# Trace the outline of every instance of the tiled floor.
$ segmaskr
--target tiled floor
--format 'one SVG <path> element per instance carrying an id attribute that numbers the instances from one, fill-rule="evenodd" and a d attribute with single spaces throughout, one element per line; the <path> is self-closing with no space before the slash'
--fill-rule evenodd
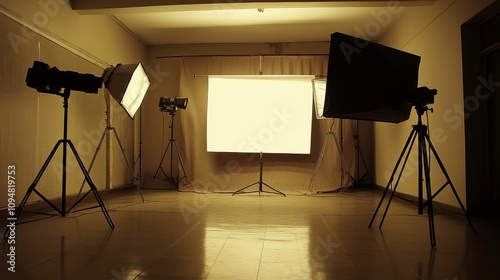
<path id="1" fill-rule="evenodd" d="M 432 279 L 451 280 L 474 279 L 500 279 L 500 227 L 498 222 L 472 218 L 478 233 L 473 233 L 462 215 L 441 211 L 436 214 L 437 247 L 433 250 L 430 245 L 427 217 L 417 215 L 415 205 L 399 199 L 393 201 L 382 229 L 378 230 L 378 222 L 371 230 L 367 227 L 381 194 L 371 189 L 354 190 L 347 192 L 309 196 L 292 194 L 287 196 L 248 194 L 232 196 L 228 194 L 200 194 L 160 190 L 142 190 L 146 201 L 142 202 L 137 192 L 129 190 L 102 196 L 116 229 L 111 230 L 99 208 L 73 213 L 66 217 L 44 218 L 17 226 L 15 230 L 15 273 L 9 272 L 5 261 L 10 245 L 3 241 L 1 279 L 117 279 L 381 279 Z M 21 215 L 21 222 L 40 218 L 26 212 Z"/>

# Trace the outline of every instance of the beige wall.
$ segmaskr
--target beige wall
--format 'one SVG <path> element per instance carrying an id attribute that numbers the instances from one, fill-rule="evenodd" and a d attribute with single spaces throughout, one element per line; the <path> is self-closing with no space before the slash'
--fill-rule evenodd
<path id="1" fill-rule="evenodd" d="M 462 201 L 465 203 L 465 142 L 463 118 L 461 122 L 456 122 L 456 117 L 460 115 L 454 111 L 456 106 L 463 106 L 461 43 L 460 25 L 494 1 L 488 0 L 475 1 L 467 0 L 438 0 L 433 7 L 423 7 L 407 10 L 404 16 L 389 33 L 384 36 L 380 43 L 387 45 L 421 56 L 419 85 L 437 89 L 438 93 L 435 99 L 435 103 L 429 106 L 434 109 L 434 113 L 429 112 L 430 132 L 430 137 L 454 184 Z M 376 184 L 386 186 L 397 159 L 410 132 L 417 120 L 416 113 L 412 112 L 411 120 L 398 124 L 375 123 L 375 152 Z M 398 191 L 417 196 L 417 165 L 416 150 L 411 155 L 404 173 L 402 183 L 398 187 Z M 445 180 L 439 167 L 436 162 L 432 160 L 431 167 L 431 180 L 434 191 L 444 184 Z M 437 201 L 459 206 L 449 187 L 436 198 Z"/>
<path id="2" fill-rule="evenodd" d="M 22 0 L 16 1 L 0 0 L 0 6 L 9 11 L 21 17 L 26 21 L 43 31 L 47 31 L 62 39 L 72 45 L 96 57 L 110 65 L 132 63 L 145 60 L 147 55 L 147 48 L 143 45 L 109 17 L 101 16 L 81 16 L 70 8 L 66 0 L 52 0 L 38 1 Z M 21 34 L 28 39 L 31 31 L 26 31 L 26 34 Z"/>
<path id="3" fill-rule="evenodd" d="M 0 166 L 6 170 L 9 165 L 16 165 L 16 202 L 19 203 L 57 141 L 62 138 L 63 116 L 62 97 L 51 94 L 40 94 L 34 89 L 27 87 L 25 81 L 27 70 L 35 60 L 40 60 L 63 71 L 69 70 L 81 73 L 90 73 L 98 76 L 102 75 L 103 67 L 120 63 L 129 63 L 146 60 L 147 49 L 109 17 L 81 16 L 71 10 L 65 1 L 48 0 L 44 1 L 10 1 L 0 0 L 0 18 L 2 41 L 0 41 L 0 55 L 2 59 L 2 66 L 0 70 L 0 105 L 1 149 Z M 88 167 L 104 129 L 106 116 L 105 92 L 101 89 L 97 95 L 78 92 L 72 92 L 69 99 L 68 134 L 84 163 Z M 131 183 L 132 179 L 114 137 L 109 139 L 109 147 L 104 143 L 90 175 L 98 189 L 111 188 Z M 134 161 L 134 124 L 113 99 L 110 110 L 113 123 L 124 146 L 129 161 Z M 61 197 L 61 147 L 57 152 L 36 188 L 49 199 Z M 68 160 L 67 192 L 71 195 L 78 193 L 84 178 L 70 153 Z M 7 205 L 7 188 L 0 188 L 0 207 Z M 1 173 L 0 178 L 3 182 L 7 182 L 6 171 Z M 33 193 L 30 200 L 39 200 L 38 196 Z"/>

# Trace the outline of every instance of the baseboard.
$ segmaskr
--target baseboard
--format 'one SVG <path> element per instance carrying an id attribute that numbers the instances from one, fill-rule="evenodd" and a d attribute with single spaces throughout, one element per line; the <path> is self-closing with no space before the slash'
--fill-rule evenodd
<path id="1" fill-rule="evenodd" d="M 433 200 L 432 203 L 434 212 L 441 210 L 443 212 L 451 212 L 457 214 L 464 214 L 461 208 L 453 205 L 448 204 Z M 417 205 L 418 201 L 418 197 L 414 195 L 403 193 L 396 191 L 395 196 L 401 199 L 408 201 Z M 386 187 L 383 187 L 378 185 L 374 185 L 374 189 L 382 193 L 385 191 Z M 388 197 L 389 193 L 388 193 L 386 198 Z M 425 202 L 425 197 L 424 200 Z"/>

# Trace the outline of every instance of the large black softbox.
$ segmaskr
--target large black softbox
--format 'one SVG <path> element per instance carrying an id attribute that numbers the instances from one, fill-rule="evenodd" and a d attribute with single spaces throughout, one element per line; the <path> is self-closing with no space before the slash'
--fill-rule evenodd
<path id="1" fill-rule="evenodd" d="M 331 38 L 328 70 L 323 117 L 367 120 L 398 123 L 408 119 L 417 94 L 418 72 L 421 57 L 365 40 L 340 33 L 332 33 Z"/>

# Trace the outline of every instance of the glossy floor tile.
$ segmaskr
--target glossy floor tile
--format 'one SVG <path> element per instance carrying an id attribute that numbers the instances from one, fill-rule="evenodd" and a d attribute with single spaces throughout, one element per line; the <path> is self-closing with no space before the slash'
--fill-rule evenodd
<path id="1" fill-rule="evenodd" d="M 500 279 L 500 227 L 498 221 L 471 217 L 477 232 L 473 233 L 462 214 L 437 209 L 435 219 L 437 244 L 434 249 L 430 246 L 428 220 L 425 215 L 417 215 L 417 208 L 406 200 L 394 199 L 382 228 L 378 228 L 380 217 L 376 219 L 373 228 L 367 227 L 380 198 L 380 193 L 370 188 L 352 188 L 346 192 L 315 195 L 271 195 L 245 194 L 233 196 L 229 194 L 200 194 L 167 190 L 143 190 L 144 203 L 135 190 L 122 190 L 103 195 L 103 200 L 115 227 L 112 231 L 100 208 L 75 212 L 66 217 L 41 215 L 23 211 L 15 229 L 15 273 L 8 271 L 9 265 L 6 261 L 12 245 L 3 240 L 1 279 L 116 279 L 377 279 L 430 279 L 451 280 L 474 279 Z M 96 204 L 94 198 L 88 198 L 76 208 Z M 7 221 L 4 213 L 1 220 Z"/>

